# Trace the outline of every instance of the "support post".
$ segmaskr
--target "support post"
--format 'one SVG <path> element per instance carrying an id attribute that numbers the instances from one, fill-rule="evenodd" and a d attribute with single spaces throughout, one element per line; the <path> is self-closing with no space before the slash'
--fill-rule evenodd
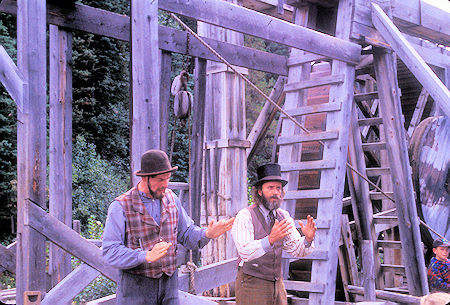
<path id="1" fill-rule="evenodd" d="M 160 149 L 160 105 L 159 107 L 160 85 L 159 78 L 160 74 L 158 38 L 158 1 L 142 0 L 131 0 L 131 63 L 132 67 L 131 77 L 132 83 L 131 130 L 131 151 L 130 155 L 131 163 L 131 181 L 132 185 L 136 185 L 139 180 L 134 174 L 140 167 L 140 159 L 143 153 L 149 149 Z"/>
<path id="2" fill-rule="evenodd" d="M 367 301 L 376 301 L 375 286 L 374 249 L 373 248 L 374 242 L 371 240 L 363 240 L 362 243 L 362 251 L 361 251 L 363 275 L 362 282 L 364 289 L 364 299 Z"/>
<path id="3" fill-rule="evenodd" d="M 163 50 L 160 50 L 160 62 L 161 66 L 160 71 L 160 128 L 160 149 L 168 153 L 168 136 L 169 114 L 169 110 L 171 83 L 171 62 L 172 58 L 171 53 Z"/>
<path id="4" fill-rule="evenodd" d="M 23 111 L 18 111 L 17 116 L 18 121 L 17 128 L 17 166 L 18 170 L 17 179 L 17 238 L 16 287 L 16 304 L 24 304 L 24 291 L 36 291 L 45 292 L 46 286 L 45 257 L 45 238 L 32 228 L 24 224 L 25 216 L 25 206 L 28 200 L 38 203 L 42 208 L 46 208 L 46 74 L 46 0 L 19 0 L 17 14 L 17 58 L 18 68 L 28 86 L 24 91 L 23 104 Z"/>
<path id="5" fill-rule="evenodd" d="M 396 203 L 400 234 L 402 242 L 402 253 L 405 264 L 409 293 L 415 295 L 424 295 L 428 293 L 428 284 L 419 228 L 418 218 L 414 196 L 406 139 L 406 134 L 403 125 L 400 99 L 397 79 L 395 71 L 393 55 L 388 53 L 385 49 L 378 48 L 374 48 L 374 56 L 375 70 L 380 101 L 382 103 L 380 108 L 383 119 L 383 126 L 385 133 L 387 145 L 388 157 L 390 161 L 395 203 Z"/>
<path id="6" fill-rule="evenodd" d="M 50 52 L 49 56 L 50 64 L 50 76 L 49 74 L 50 87 L 49 91 L 50 95 L 50 126 L 49 131 L 50 135 L 49 144 L 49 210 L 50 214 L 71 228 L 72 222 L 72 70 L 71 66 L 72 56 L 72 34 L 53 25 L 50 25 Z M 72 270 L 71 261 L 71 256 L 58 247 L 52 244 L 50 250 L 49 272 L 51 276 L 52 287 L 61 281 Z"/>

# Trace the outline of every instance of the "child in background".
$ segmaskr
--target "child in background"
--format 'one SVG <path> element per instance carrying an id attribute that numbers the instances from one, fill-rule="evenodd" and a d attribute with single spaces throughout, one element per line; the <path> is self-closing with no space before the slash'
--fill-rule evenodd
<path id="1" fill-rule="evenodd" d="M 437 238 L 433 243 L 433 251 L 435 255 L 431 260 L 428 270 L 428 276 L 430 292 L 441 292 L 450 293 L 450 260 L 448 259 L 450 243 L 447 239 Z"/>

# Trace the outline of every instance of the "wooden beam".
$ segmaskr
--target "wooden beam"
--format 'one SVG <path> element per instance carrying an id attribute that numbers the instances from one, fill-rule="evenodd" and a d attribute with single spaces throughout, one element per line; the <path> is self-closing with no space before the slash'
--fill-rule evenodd
<path id="1" fill-rule="evenodd" d="M 403 124 L 400 98 L 394 64 L 394 59 L 392 55 L 387 53 L 385 49 L 374 47 L 374 62 L 377 82 L 377 86 L 381 103 L 380 108 L 383 119 L 383 126 L 386 137 L 388 155 L 392 178 L 395 202 L 399 221 L 400 236 L 403 243 L 402 256 L 406 266 L 406 272 L 408 280 L 409 293 L 415 295 L 423 295 L 428 293 L 428 285 L 424 258 L 422 252 L 421 242 L 417 212 L 412 181 L 407 147 L 406 146 L 406 136 Z"/>
<path id="2" fill-rule="evenodd" d="M 162 50 L 160 53 L 160 111 L 160 149 L 168 153 L 168 133 L 170 101 L 171 77 L 171 63 L 172 57 L 170 52 L 164 51 Z"/>
<path id="3" fill-rule="evenodd" d="M 17 242 L 15 242 L 10 245 L 6 247 L 2 245 L 0 245 L 0 266 L 5 269 L 14 274 L 16 271 L 16 255 L 15 250 L 16 252 L 16 246 Z"/>
<path id="4" fill-rule="evenodd" d="M 82 261 L 101 272 L 104 275 L 112 280 L 117 282 L 118 278 L 118 270 L 110 266 L 103 261 L 101 250 L 93 244 L 89 242 L 82 237 L 63 223 L 47 213 L 35 204 L 28 202 L 26 205 L 26 214 L 25 225 L 30 226 L 54 243 Z"/>
<path id="5" fill-rule="evenodd" d="M 215 302 L 207 299 L 206 297 L 193 295 L 183 291 L 179 291 L 179 298 L 180 304 L 187 305 L 216 305 L 219 304 Z M 112 295 L 95 300 L 89 302 L 85 305 L 115 305 L 116 303 L 116 294 Z"/>
<path id="6" fill-rule="evenodd" d="M 100 275 L 100 272 L 86 264 L 83 263 L 77 267 L 68 275 L 59 282 L 56 286 L 46 293 L 44 298 L 40 304 L 42 305 L 65 304 L 72 304 L 72 300 L 88 285 L 98 276 Z"/>
<path id="7" fill-rule="evenodd" d="M 409 125 L 407 133 L 409 137 L 410 138 L 411 138 L 414 131 L 417 126 L 420 122 L 425 107 L 429 96 L 428 92 L 423 88 L 422 89 L 418 99 L 412 118 Z"/>
<path id="8" fill-rule="evenodd" d="M 375 301 L 376 297 L 375 290 L 375 285 L 376 273 L 375 269 L 374 248 L 374 243 L 377 241 L 369 240 L 363 240 L 361 248 L 362 268 L 362 278 L 361 282 L 363 283 L 364 289 L 364 300 L 371 301 Z"/>
<path id="9" fill-rule="evenodd" d="M 49 33 L 50 46 L 49 53 L 50 68 L 49 71 L 49 101 L 50 105 L 49 146 L 49 213 L 68 226 L 72 226 L 72 67 L 72 34 L 50 24 Z M 49 271 L 52 281 L 52 286 L 54 286 L 72 271 L 71 261 L 71 256 L 55 245 L 50 245 Z"/>
<path id="10" fill-rule="evenodd" d="M 272 104 L 266 101 L 263 107 L 248 136 L 247 135 L 247 140 L 251 143 L 251 147 L 246 150 L 247 156 L 247 164 L 249 164 L 258 147 L 260 142 L 261 142 L 270 126 L 275 116 L 278 111 Z M 287 80 L 285 77 L 279 77 L 276 82 L 271 92 L 269 97 L 274 101 L 280 106 L 283 100 L 285 95 L 283 91 L 283 87 Z"/>
<path id="11" fill-rule="evenodd" d="M 23 112 L 23 96 L 26 89 L 25 86 L 27 85 L 24 81 L 23 77 L 13 61 L 7 53 L 5 49 L 0 44 L 0 80 L 3 85 L 11 97 L 15 102 L 17 106 L 19 111 Z"/>
<path id="12" fill-rule="evenodd" d="M 173 12 L 205 22 L 235 31 L 269 40 L 309 52 L 354 64 L 358 64 L 359 60 L 361 47 L 357 44 L 334 37 L 269 16 L 263 14 L 231 3 L 220 0 L 192 0 L 188 2 L 181 0 L 167 0 L 160 2 L 159 7 L 164 10 Z"/>
<path id="13" fill-rule="evenodd" d="M 136 185 L 140 179 L 133 174 L 140 169 L 140 159 L 144 152 L 150 149 L 160 149 L 160 109 L 159 105 L 160 87 L 160 82 L 158 38 L 158 1 L 140 0 L 131 0 L 131 71 L 132 97 L 131 116 L 130 120 L 131 124 L 131 138 L 130 142 L 131 150 L 130 154 L 131 168 L 131 177 L 132 185 Z"/>
<path id="14" fill-rule="evenodd" d="M 83 31 L 99 35 L 126 41 L 130 41 L 130 17 L 114 13 L 80 4 L 76 4 L 74 10 L 62 10 L 61 8 L 50 5 L 48 7 L 47 22 L 64 28 Z M 234 65 L 276 74 L 281 75 L 287 75 L 286 57 L 241 46 L 202 37 L 205 41 L 221 54 L 228 61 Z M 163 26 L 159 26 L 159 48 L 165 51 L 186 54 L 187 35 L 184 31 L 177 30 Z M 214 61 L 220 61 L 208 49 L 195 39 L 190 39 L 189 46 L 189 55 Z M 17 7 L 15 0 L 3 0 L 0 4 L 0 11 L 14 15 L 16 15 Z"/>
<path id="15" fill-rule="evenodd" d="M 389 300 L 387 301 L 397 302 L 403 304 L 410 304 L 419 305 L 420 303 L 420 298 L 415 296 L 407 295 L 391 292 L 381 290 L 377 290 L 375 291 L 377 299 Z M 354 294 L 363 295 L 364 295 L 364 289 L 365 288 L 356 286 L 350 285 L 348 287 L 350 292 Z"/>
<path id="16" fill-rule="evenodd" d="M 450 116 L 450 92 L 436 75 L 404 37 L 389 18 L 377 4 L 372 3 L 372 21 L 375 27 L 382 35 L 400 58 L 438 104 L 447 116 Z"/>
<path id="17" fill-rule="evenodd" d="M 46 192 L 46 142 L 47 120 L 46 97 L 47 87 L 46 83 L 47 67 L 46 60 L 47 56 L 46 45 L 46 0 L 19 0 L 17 6 L 17 66 L 24 79 L 28 84 L 24 93 L 23 111 L 17 111 L 17 230 L 16 273 L 17 304 L 24 304 L 23 295 L 25 291 L 39 291 L 43 294 L 46 290 L 46 267 L 45 238 L 37 232 L 24 224 L 26 216 L 26 204 L 32 201 L 38 203 L 42 208 L 46 208 L 47 197 Z"/>

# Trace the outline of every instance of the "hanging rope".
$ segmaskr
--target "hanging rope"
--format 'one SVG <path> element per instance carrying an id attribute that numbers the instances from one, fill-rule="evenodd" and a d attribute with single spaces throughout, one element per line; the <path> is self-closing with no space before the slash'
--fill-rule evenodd
<path id="1" fill-rule="evenodd" d="M 274 101 L 255 85 L 246 77 L 236 69 L 232 65 L 201 38 L 198 34 L 193 31 L 185 24 L 174 14 L 170 13 L 171 17 L 175 19 L 182 27 L 198 40 L 219 59 L 226 65 L 236 74 L 241 78 L 261 95 L 277 109 L 282 113 L 297 126 L 302 130 L 308 134 L 311 134 L 311 132 L 297 121 L 295 118 L 290 115 Z M 395 203 L 395 201 L 392 197 L 387 194 L 380 188 L 361 173 L 350 164 L 346 162 L 347 167 L 367 182 L 387 198 Z M 421 224 L 428 228 L 434 233 L 442 238 L 444 237 L 431 228 L 419 218 Z M 324 142 L 320 141 L 316 141 L 320 144 L 325 147 Z"/>

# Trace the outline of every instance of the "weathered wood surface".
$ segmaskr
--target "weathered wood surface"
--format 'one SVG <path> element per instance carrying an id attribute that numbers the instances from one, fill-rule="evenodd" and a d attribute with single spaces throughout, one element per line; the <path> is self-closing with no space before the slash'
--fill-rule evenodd
<path id="1" fill-rule="evenodd" d="M 46 292 L 45 256 L 45 238 L 33 229 L 23 224 L 26 218 L 26 204 L 32 201 L 46 209 L 46 96 L 47 88 L 46 81 L 47 70 L 46 59 L 47 55 L 46 48 L 46 0 L 20 0 L 17 4 L 17 66 L 28 86 L 24 92 L 23 111 L 17 111 L 18 122 L 17 127 L 17 232 L 16 271 L 17 304 L 23 304 L 23 292 L 29 290 Z"/>
<path id="2" fill-rule="evenodd" d="M 378 299 L 386 300 L 396 302 L 403 304 L 410 304 L 419 305 L 420 303 L 420 298 L 415 296 L 407 295 L 391 292 L 380 290 L 376 290 L 375 292 Z M 364 289 L 365 288 L 356 286 L 350 285 L 349 286 L 349 291 L 352 293 L 360 295 L 364 295 Z"/>
<path id="3" fill-rule="evenodd" d="M 49 76 L 49 101 L 50 105 L 49 144 L 49 213 L 68 226 L 72 225 L 72 67 L 72 34 L 60 29 L 56 26 L 50 25 L 49 33 L 50 43 L 49 59 L 50 63 Z M 72 271 L 71 260 L 71 256 L 55 245 L 50 245 L 49 270 L 53 287 Z"/>
<path id="4" fill-rule="evenodd" d="M 274 118 L 276 113 L 278 112 L 272 104 L 266 101 L 263 107 L 248 136 L 247 135 L 247 140 L 251 143 L 251 147 L 247 149 L 247 163 L 249 163 L 258 148 L 259 144 L 264 137 Z M 271 92 L 269 97 L 274 101 L 280 106 L 284 98 L 283 87 L 287 80 L 285 77 L 279 77 L 276 82 Z"/>
<path id="5" fill-rule="evenodd" d="M 286 92 L 288 92 L 300 90 L 317 87 L 326 85 L 330 85 L 342 83 L 344 79 L 343 75 L 332 75 L 328 76 L 316 79 L 306 80 L 298 82 L 286 84 L 284 90 Z"/>
<path id="6" fill-rule="evenodd" d="M 54 217 L 50 215 L 33 203 L 26 203 L 26 214 L 25 225 L 33 228 L 42 235 L 46 237 L 51 241 L 71 254 L 77 257 L 85 263 L 101 272 L 104 275 L 116 282 L 118 278 L 118 271 L 104 262 L 102 255 L 101 250 L 91 243 L 86 240 L 74 231 Z"/>
<path id="7" fill-rule="evenodd" d="M 415 1 L 391 0 L 393 22 L 403 32 L 413 36 L 417 36 L 440 44 L 446 45 L 450 45 L 450 23 L 448 10 L 433 5 L 422 0 Z M 352 28 L 352 36 L 357 39 L 364 36 L 371 40 L 376 41 L 378 37 L 376 32 L 373 28 L 371 21 L 371 11 L 370 6 L 372 1 L 368 0 L 356 0 L 355 5 L 354 20 Z"/>
<path id="8" fill-rule="evenodd" d="M 150 149 L 160 149 L 160 80 L 158 38 L 158 1 L 134 0 L 131 3 L 131 68 L 132 100 L 130 124 L 131 136 L 130 144 L 131 174 L 131 179 L 132 185 L 136 185 L 140 179 L 133 174 L 140 169 L 140 159 L 144 152 Z"/>
<path id="9" fill-rule="evenodd" d="M 449 91 L 442 82 L 424 61 L 417 52 L 402 35 L 389 18 L 377 4 L 372 3 L 372 21 L 375 27 L 392 47 L 396 53 L 414 75 L 433 98 L 446 115 L 450 117 L 450 93 Z"/>
<path id="10" fill-rule="evenodd" d="M 48 292 L 46 294 L 44 298 L 41 302 L 41 305 L 68 304 L 72 304 L 72 300 L 88 285 L 98 276 L 100 275 L 100 272 L 86 264 L 82 263 L 63 279 L 53 288 Z"/>
<path id="11" fill-rule="evenodd" d="M 328 35 L 278 19 L 239 6 L 232 3 L 219 0 L 193 0 L 188 2 L 181 0 L 168 0 L 159 2 L 161 9 L 173 12 L 205 22 L 243 33 L 269 40 L 302 50 L 355 64 L 359 63 L 360 50 L 360 46 L 354 43 Z M 240 23 L 235 21 L 240 19 Z M 199 10 L 200 6 L 203 10 Z"/>
<path id="12" fill-rule="evenodd" d="M 219 304 L 215 302 L 207 299 L 207 298 L 200 296 L 189 294 L 183 291 L 179 291 L 179 296 L 180 304 L 187 305 L 215 305 Z M 116 303 L 116 296 L 115 294 L 106 297 L 88 302 L 86 305 L 115 305 Z"/>
<path id="13" fill-rule="evenodd" d="M 375 284 L 376 274 L 375 270 L 374 247 L 374 240 L 363 240 L 361 248 L 362 268 L 362 279 L 361 281 L 364 288 L 364 299 L 369 301 L 373 301 L 376 299 L 375 288 Z"/>
<path id="14" fill-rule="evenodd" d="M 16 252 L 15 254 L 17 242 L 14 242 L 6 247 L 2 245 L 0 245 L 0 266 L 3 270 L 2 269 L 0 273 L 4 270 L 8 270 L 10 272 L 14 274 L 16 271 Z"/>
<path id="15" fill-rule="evenodd" d="M 410 139 L 415 129 L 420 122 L 427 100 L 429 96 L 428 92 L 423 88 L 420 94 L 411 120 L 408 129 L 407 133 L 409 137 Z"/>
<path id="16" fill-rule="evenodd" d="M 406 136 L 403 124 L 399 91 L 397 90 L 398 84 L 395 71 L 393 55 L 386 53 L 384 49 L 374 48 L 374 60 L 378 91 L 382 105 L 380 107 L 383 119 L 383 125 L 386 137 L 388 156 L 391 167 L 391 171 L 395 201 L 396 205 L 401 239 L 404 245 L 402 249 L 403 260 L 406 265 L 406 272 L 408 280 L 408 286 L 410 294 L 417 295 L 428 294 L 428 284 L 424 259 L 422 252 L 420 233 L 416 206 L 414 198 L 414 192 L 411 177 L 411 172 L 406 144 Z"/>
<path id="17" fill-rule="evenodd" d="M 80 4 L 76 4 L 74 11 L 61 10 L 60 8 L 49 5 L 47 19 L 48 23 L 71 29 L 79 30 L 126 41 L 130 41 L 130 17 L 87 6 Z M 287 75 L 286 57 L 241 46 L 202 37 L 205 41 L 221 54 L 224 58 L 232 64 L 239 66 L 281 75 Z M 186 48 L 187 40 L 185 32 L 162 26 L 159 26 L 159 48 L 166 51 L 186 54 Z M 192 56 L 214 61 L 219 61 L 214 55 L 196 39 L 190 39 L 189 54 Z M 15 0 L 3 0 L 0 4 L 0 11 L 15 15 L 17 10 L 17 6 Z"/>
<path id="18" fill-rule="evenodd" d="M 3 85 L 11 97 L 15 102 L 17 106 L 19 111 L 23 111 L 23 97 L 24 93 L 26 84 L 24 81 L 23 77 L 17 67 L 4 48 L 0 44 L 0 80 Z"/>
<path id="19" fill-rule="evenodd" d="M 160 53 L 160 111 L 160 149 L 168 153 L 168 133 L 170 101 L 171 75 L 171 60 L 172 58 L 171 53 L 162 50 Z"/>

